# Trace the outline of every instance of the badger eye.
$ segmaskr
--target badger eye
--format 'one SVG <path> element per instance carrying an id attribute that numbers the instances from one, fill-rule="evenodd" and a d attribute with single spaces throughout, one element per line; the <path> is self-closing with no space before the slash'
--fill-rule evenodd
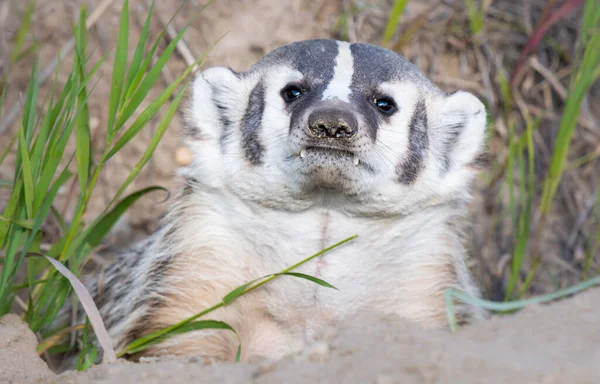
<path id="1" fill-rule="evenodd" d="M 286 87 L 281 91 L 281 94 L 285 102 L 289 103 L 297 99 L 301 96 L 303 92 L 302 91 L 298 86 L 294 85 L 290 85 Z"/>
<path id="2" fill-rule="evenodd" d="M 375 98 L 373 101 L 375 105 L 381 113 L 386 114 L 384 115 L 389 115 L 393 114 L 396 110 L 397 109 L 395 104 L 394 101 L 388 98 Z"/>

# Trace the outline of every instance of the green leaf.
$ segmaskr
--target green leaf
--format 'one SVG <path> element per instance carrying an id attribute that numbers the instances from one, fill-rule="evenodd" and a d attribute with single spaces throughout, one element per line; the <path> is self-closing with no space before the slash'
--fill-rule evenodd
<path id="1" fill-rule="evenodd" d="M 408 2 L 408 0 L 395 0 L 390 16 L 383 35 L 382 44 L 388 43 L 391 39 L 393 35 L 396 30 L 400 18 L 404 12 L 405 9 Z"/>
<path id="2" fill-rule="evenodd" d="M 85 63 L 85 54 L 87 45 L 86 14 L 85 3 L 82 7 L 78 25 L 76 29 L 74 72 L 79 73 L 80 91 L 77 98 L 80 111 L 77 117 L 75 130 L 76 136 L 76 153 L 77 173 L 79 181 L 81 194 L 85 193 L 88 183 L 89 171 L 91 167 L 91 136 L 89 122 L 89 114 L 87 101 Z"/>
<path id="3" fill-rule="evenodd" d="M 577 124 L 578 118 L 583 100 L 594 79 L 594 73 L 600 64 L 600 30 L 596 29 L 593 36 L 590 39 L 586 47 L 581 65 L 575 75 L 573 85 L 570 90 L 566 103 L 564 112 L 556 138 L 551 160 L 550 167 L 547 173 L 542 196 L 541 208 L 542 214 L 546 215 L 551 211 L 553 199 L 564 171 L 566 161 L 573 133 Z"/>
<path id="4" fill-rule="evenodd" d="M 91 227 L 85 241 L 93 248 L 99 245 L 102 240 L 122 215 L 127 209 L 141 197 L 149 193 L 160 190 L 169 193 L 165 188 L 158 186 L 153 186 L 135 192 L 129 195 L 119 202 L 111 211 L 104 215 L 100 221 L 92 227 Z"/>
<path id="5" fill-rule="evenodd" d="M 26 229 L 32 229 L 33 227 L 33 221 L 31 220 L 13 220 L 3 217 L 5 216 L 0 215 L 0 221 L 8 222 L 19 226 Z"/>
<path id="6" fill-rule="evenodd" d="M 181 10 L 188 1 L 184 0 L 175 12 L 172 17 L 162 30 L 145 58 L 139 67 L 135 72 L 131 72 L 131 69 L 136 67 L 137 63 L 132 62 L 129 75 L 128 74 L 127 90 L 126 94 L 122 100 L 126 104 L 126 108 L 131 112 L 135 111 L 140 105 L 137 101 L 143 100 L 146 96 L 149 90 L 155 82 L 148 78 L 144 76 L 151 63 L 155 53 L 166 32 L 167 27 Z M 131 102 L 133 95 L 138 95 L 138 91 L 140 91 L 140 84 L 142 83 L 142 79 L 144 79 L 144 84 L 150 84 L 150 88 L 145 87 L 146 90 L 141 90 L 143 96 L 140 100 L 138 97 L 135 105 L 131 105 Z M 121 110 L 121 115 L 117 123 L 116 130 L 120 129 L 131 116 L 129 113 L 127 117 L 122 116 L 123 110 Z M 198 13 L 202 12 L 212 1 L 211 0 L 201 8 Z M 154 2 L 152 2 L 148 16 L 149 18 L 153 8 Z M 145 37 L 143 31 L 141 37 Z M 149 74 L 155 73 L 152 70 Z"/>
<path id="7" fill-rule="evenodd" d="M 180 40 L 187 29 L 188 25 L 184 26 L 176 36 L 169 44 L 150 71 L 146 75 L 128 103 L 121 112 L 116 125 L 117 127 L 121 127 L 133 114 L 154 86 L 159 77 L 162 70 L 170 58 L 177 44 Z"/>
<path id="8" fill-rule="evenodd" d="M 159 343 L 170 337 L 188 332 L 200 330 L 215 329 L 228 330 L 234 333 L 237 337 L 239 342 L 240 338 L 239 335 L 235 329 L 225 322 L 213 320 L 202 320 L 188 323 L 171 331 L 166 333 L 159 337 L 150 340 L 128 351 L 128 354 L 133 354 L 146 349 L 151 346 Z M 238 348 L 238 352 L 236 355 L 236 361 L 239 361 L 239 357 L 241 349 L 241 342 Z"/>
<path id="9" fill-rule="evenodd" d="M 108 122 L 107 129 L 107 143 L 111 142 L 116 130 L 115 127 L 115 121 L 117 112 L 121 98 L 126 70 L 127 65 L 128 53 L 129 19 L 128 0 L 124 0 L 120 23 L 118 38 L 113 67 L 111 86 L 111 91 L 109 97 Z"/>
<path id="10" fill-rule="evenodd" d="M 79 105 L 75 115 L 68 119 L 64 124 L 65 126 L 63 130 L 58 136 L 53 136 L 51 140 L 52 144 L 48 149 L 40 177 L 36 188 L 34 210 L 35 212 L 43 199 L 48 186 L 52 180 L 59 165 L 64 155 L 65 149 L 74 127 L 77 122 L 77 118 L 84 108 L 87 103 L 85 100 L 83 105 Z M 65 103 L 69 106 L 68 110 L 72 109 L 79 92 L 72 88 L 69 96 Z M 58 124 L 63 124 L 60 118 Z"/>
<path id="11" fill-rule="evenodd" d="M 246 290 L 255 283 L 259 281 L 269 277 L 273 275 L 267 275 L 260 278 L 251 281 L 240 286 L 233 290 L 225 296 L 223 297 L 222 302 L 225 306 L 229 304 L 239 297 L 243 295 Z"/>
<path id="12" fill-rule="evenodd" d="M 148 147 L 139 162 L 134 167 L 129 175 L 116 194 L 111 203 L 114 203 L 138 174 L 149 160 L 164 134 L 169 126 L 175 114 L 178 110 L 179 105 L 186 89 L 187 89 L 187 84 L 179 93 L 169 107 L 156 129 L 155 133 L 150 142 Z"/>
<path id="13" fill-rule="evenodd" d="M 594 278 L 572 286 L 549 294 L 538 296 L 523 300 L 504 302 L 496 302 L 482 299 L 472 296 L 461 290 L 453 288 L 449 288 L 445 290 L 444 295 L 446 306 L 446 311 L 450 327 L 453 332 L 457 330 L 458 327 L 454 311 L 453 299 L 488 310 L 495 311 L 509 311 L 522 309 L 529 305 L 536 304 L 542 304 L 583 291 L 592 287 L 600 284 L 600 276 Z"/>
<path id="14" fill-rule="evenodd" d="M 22 171 L 24 186 L 24 190 L 25 204 L 27 213 L 27 217 L 31 218 L 33 215 L 33 210 L 34 192 L 33 179 L 31 165 L 25 135 L 25 130 L 20 128 L 19 136 L 20 134 L 19 143 L 19 149 L 22 162 Z"/>
<path id="15" fill-rule="evenodd" d="M 21 20 L 19 30 L 17 31 L 13 46 L 10 61 L 10 65 L 15 64 L 18 60 L 18 58 L 22 51 L 25 40 L 30 31 L 31 27 L 31 22 L 33 13 L 35 9 L 36 1 L 34 0 L 29 0 L 25 9 L 23 20 Z"/>
<path id="16" fill-rule="evenodd" d="M 128 91 L 123 93 L 121 100 L 122 103 L 126 98 L 127 94 L 131 88 L 135 78 L 138 73 L 142 74 L 145 73 L 146 67 L 140 72 L 140 67 L 144 55 L 144 51 L 148 36 L 150 24 L 151 17 L 153 13 L 154 5 L 154 0 L 151 1 L 148 12 L 147 17 L 143 26 L 141 34 L 129 68 L 126 82 L 125 89 Z M 152 53 L 149 57 L 153 56 L 153 51 Z M 160 42 L 160 38 L 156 40 Z"/>
<path id="17" fill-rule="evenodd" d="M 204 54 L 194 63 L 188 67 L 180 77 L 166 88 L 157 99 L 152 102 L 151 105 L 146 108 L 117 142 L 106 157 L 106 161 L 113 156 L 135 137 L 159 111 L 175 91 L 182 81 L 186 79 L 196 65 L 204 62 L 206 58 L 206 54 Z"/>
<path id="18" fill-rule="evenodd" d="M 11 140 L 0 156 L 0 167 L 7 156 L 11 151 L 18 138 L 18 131 L 17 133 L 16 131 Z M 0 106 L 1 108 L 1 104 Z"/>
<path id="19" fill-rule="evenodd" d="M 276 276 L 281 275 L 286 275 L 304 279 L 311 281 L 325 287 L 330 288 L 337 290 L 338 290 L 336 287 L 321 279 L 308 275 L 302 273 L 294 272 L 284 272 L 286 273 L 275 274 Z"/>
<path id="20" fill-rule="evenodd" d="M 37 104 L 39 88 L 39 60 L 35 60 L 31 73 L 28 88 L 26 100 L 23 109 L 22 128 L 24 130 L 26 141 L 26 147 L 29 148 L 34 132 L 34 128 L 35 116 Z"/>

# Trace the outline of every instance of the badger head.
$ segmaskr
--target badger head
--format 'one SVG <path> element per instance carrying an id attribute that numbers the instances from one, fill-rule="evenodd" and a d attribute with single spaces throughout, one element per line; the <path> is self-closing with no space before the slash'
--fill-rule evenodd
<path id="1" fill-rule="evenodd" d="M 299 210 L 318 204 L 337 205 L 342 209 L 358 214 L 406 213 L 424 206 L 467 197 L 469 185 L 483 150 L 486 115 L 484 105 L 468 92 L 444 93 L 428 80 L 417 68 L 395 52 L 377 46 L 322 39 L 297 42 L 275 49 L 263 57 L 245 73 L 237 73 L 226 67 L 209 68 L 198 75 L 193 83 L 191 100 L 186 109 L 185 141 L 193 152 L 193 162 L 182 170 L 183 175 L 205 187 L 234 193 L 242 199 L 278 209 Z"/>

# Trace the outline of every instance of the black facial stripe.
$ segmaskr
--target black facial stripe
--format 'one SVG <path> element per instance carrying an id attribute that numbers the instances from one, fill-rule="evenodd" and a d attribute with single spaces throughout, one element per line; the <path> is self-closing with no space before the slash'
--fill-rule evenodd
<path id="1" fill-rule="evenodd" d="M 373 101 L 375 97 L 379 97 L 380 90 L 379 85 L 386 82 L 401 81 L 418 81 L 419 79 L 412 76 L 413 71 L 410 63 L 393 52 L 363 44 L 351 44 L 350 48 L 353 58 L 353 72 L 351 86 L 351 94 L 350 98 L 352 103 L 363 117 L 366 126 L 369 130 L 369 135 L 375 143 L 377 136 L 377 130 L 381 123 L 389 121 L 390 117 L 381 114 L 374 108 Z M 395 65 L 373 65 L 374 62 L 384 63 L 392 61 Z"/>
<path id="2" fill-rule="evenodd" d="M 259 137 L 265 105 L 265 91 L 264 86 L 260 80 L 250 93 L 248 105 L 244 116 L 241 122 L 241 127 L 242 141 L 241 143 L 243 152 L 247 160 L 253 165 L 258 165 L 262 164 L 262 157 L 264 152 L 264 148 L 260 141 Z"/>
<path id="3" fill-rule="evenodd" d="M 450 160 L 451 154 L 459 139 L 460 135 L 464 128 L 466 122 L 464 118 L 462 121 L 449 125 L 443 128 L 448 132 L 445 144 L 444 142 L 443 165 L 442 163 L 443 168 L 442 170 L 444 173 L 449 171 L 451 164 Z"/>
<path id="4" fill-rule="evenodd" d="M 285 107 L 290 114 L 290 134 L 294 127 L 300 127 L 307 108 L 321 100 L 323 93 L 333 78 L 339 48 L 336 41 L 327 39 L 315 39 L 313 40 L 295 42 L 278 48 L 270 52 L 251 67 L 249 72 L 260 71 L 275 66 L 282 65 L 295 69 L 303 75 L 303 82 L 302 87 L 307 91 L 298 99 Z"/>
<path id="5" fill-rule="evenodd" d="M 424 160 L 429 144 L 427 129 L 427 116 L 424 100 L 419 100 L 415 106 L 415 109 L 411 118 L 409 125 L 408 153 L 405 159 L 398 165 L 397 169 L 398 181 L 402 184 L 407 185 L 413 183 L 424 166 Z"/>

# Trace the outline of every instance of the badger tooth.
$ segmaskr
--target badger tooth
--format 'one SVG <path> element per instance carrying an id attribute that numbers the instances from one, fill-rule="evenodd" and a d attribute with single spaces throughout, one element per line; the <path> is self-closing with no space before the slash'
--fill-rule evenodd
<path id="1" fill-rule="evenodd" d="M 353 160 L 354 165 L 357 166 L 359 165 L 359 158 L 355 156 Z"/>
<path id="2" fill-rule="evenodd" d="M 300 152 L 300 157 L 303 158 L 304 158 L 306 154 L 306 150 L 304 149 L 303 148 Z"/>

